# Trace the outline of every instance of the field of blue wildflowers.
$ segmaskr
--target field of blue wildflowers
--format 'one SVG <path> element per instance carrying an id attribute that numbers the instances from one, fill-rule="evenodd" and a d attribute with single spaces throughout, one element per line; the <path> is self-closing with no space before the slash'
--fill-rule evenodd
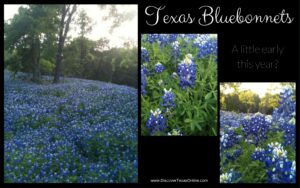
<path id="1" fill-rule="evenodd" d="M 296 144 L 296 135 L 295 112 L 296 107 L 295 94 L 295 90 L 290 87 L 284 86 L 280 94 L 279 108 L 275 108 L 271 116 L 259 113 L 251 114 L 220 111 L 220 155 L 221 159 L 220 170 L 220 183 L 296 183 L 296 166 L 295 162 Z"/>
<path id="2" fill-rule="evenodd" d="M 210 34 L 143 34 L 141 40 L 141 58 L 142 62 L 141 69 L 141 92 L 142 120 L 141 125 L 142 135 L 161 136 L 173 135 L 174 136 L 187 136 L 191 135 L 200 136 L 217 136 L 217 40 L 217 36 Z"/>
<path id="3" fill-rule="evenodd" d="M 86 183 L 137 183 L 137 143 L 138 125 L 137 90 L 130 87 L 95 81 L 79 79 L 67 78 L 65 82 L 60 84 L 49 84 L 39 85 L 19 80 L 10 79 L 9 73 L 5 71 L 4 93 L 4 181 L 18 183 L 55 183 L 59 182 Z"/>

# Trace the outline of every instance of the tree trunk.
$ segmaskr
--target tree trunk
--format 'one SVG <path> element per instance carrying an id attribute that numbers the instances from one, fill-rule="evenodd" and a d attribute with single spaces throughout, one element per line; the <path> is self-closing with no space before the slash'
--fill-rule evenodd
<path id="1" fill-rule="evenodd" d="M 62 40 L 64 39 L 62 37 L 58 37 L 60 38 L 58 45 L 58 48 L 56 56 L 56 63 L 55 72 L 54 79 L 53 83 L 59 83 L 59 80 L 61 72 L 61 67 L 62 55 L 63 45 L 64 45 Z"/>
<path id="2" fill-rule="evenodd" d="M 59 83 L 60 71 L 61 67 L 61 63 L 62 57 L 61 58 L 63 46 L 64 45 L 63 41 L 63 37 L 64 25 L 65 19 L 67 12 L 66 5 L 63 5 L 61 12 L 61 18 L 59 28 L 59 39 L 57 52 L 56 57 L 56 65 L 55 70 L 53 83 Z"/>
<path id="3" fill-rule="evenodd" d="M 59 83 L 61 72 L 62 54 L 65 41 L 67 34 L 69 30 L 69 26 L 72 19 L 72 17 L 75 12 L 77 8 L 77 5 L 73 5 L 72 10 L 69 12 L 71 5 L 63 5 L 61 12 L 61 18 L 59 28 L 59 39 L 57 52 L 56 57 L 56 64 L 54 78 L 53 83 Z"/>
<path id="4" fill-rule="evenodd" d="M 40 65 L 39 61 L 40 51 L 40 44 L 39 37 L 34 36 L 32 39 L 32 45 L 31 43 L 32 51 L 32 56 L 33 60 L 32 58 L 33 64 L 33 79 L 32 77 L 33 82 L 34 82 L 38 83 L 40 80 Z"/>

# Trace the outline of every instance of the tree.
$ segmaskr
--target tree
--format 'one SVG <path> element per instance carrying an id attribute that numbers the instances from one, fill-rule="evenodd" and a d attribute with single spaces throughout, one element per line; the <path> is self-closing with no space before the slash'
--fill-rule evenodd
<path id="1" fill-rule="evenodd" d="M 224 90 L 222 91 L 229 89 L 233 89 L 233 92 L 236 94 L 240 93 L 239 92 L 239 88 L 241 84 L 242 83 L 236 82 L 230 82 L 224 83 L 224 82 L 220 84 L 221 90 Z"/>
<path id="2" fill-rule="evenodd" d="M 138 75 L 137 74 L 137 48 L 135 47 L 130 48 L 130 46 L 127 47 L 129 48 L 122 48 L 117 51 L 120 55 L 120 61 L 117 63 L 115 63 L 115 70 L 113 76 L 113 80 L 111 80 L 115 83 L 122 84 L 126 84 L 132 86 L 137 87 L 137 79 L 136 79 Z"/>
<path id="3" fill-rule="evenodd" d="M 247 90 L 240 92 L 239 95 L 240 104 L 236 107 L 239 108 L 240 112 L 249 113 L 254 113 L 258 112 L 259 108 L 259 104 L 260 100 L 259 96 L 255 93 L 249 90 Z"/>
<path id="4" fill-rule="evenodd" d="M 81 10 L 79 13 L 78 17 L 76 21 L 76 25 L 77 23 L 80 29 L 79 30 L 79 36 L 82 38 L 84 38 L 86 34 L 90 33 L 92 30 L 94 23 L 93 25 L 92 20 L 87 14 L 84 10 Z"/>
<path id="5" fill-rule="evenodd" d="M 91 64 L 93 64 L 94 63 L 90 60 L 94 58 L 93 56 L 90 52 L 89 54 L 90 47 L 91 49 L 91 41 L 86 38 L 86 34 L 90 33 L 92 30 L 94 23 L 93 25 L 92 20 L 87 14 L 84 10 L 81 10 L 76 21 L 76 23 L 79 27 L 79 36 L 78 40 L 80 45 L 80 49 L 79 63 L 81 67 L 83 67 L 85 73 L 88 74 L 87 72 L 91 70 L 88 69 L 91 68 Z M 94 42 L 92 45 L 93 46 L 94 46 Z"/>
<path id="6" fill-rule="evenodd" d="M 110 43 L 109 39 L 108 39 L 104 37 L 102 38 L 100 38 L 96 43 L 96 49 L 100 51 L 109 50 L 110 48 L 109 41 Z"/>
<path id="7" fill-rule="evenodd" d="M 32 80 L 35 82 L 39 82 L 41 73 L 40 68 L 41 46 L 44 41 L 44 35 L 47 33 L 55 32 L 55 28 L 56 6 L 50 5 L 30 5 L 27 7 L 20 7 L 17 15 L 14 16 L 10 23 L 6 23 L 4 27 L 5 33 L 5 47 L 10 53 L 14 54 L 20 58 L 15 58 L 16 61 L 21 61 L 22 66 L 12 66 L 16 69 L 15 72 L 21 68 L 28 69 L 32 74 Z M 15 65 L 19 64 L 21 63 L 14 62 Z"/>
<path id="8" fill-rule="evenodd" d="M 92 65 L 96 55 L 93 50 L 96 48 L 96 42 L 85 38 L 77 37 L 79 38 L 75 38 L 67 45 L 66 46 L 63 51 L 64 55 L 63 63 L 62 64 L 62 72 L 68 74 L 66 75 L 73 76 L 83 78 L 90 78 L 89 72 L 94 71 L 95 67 L 91 67 L 91 63 Z M 83 59 L 80 58 L 82 58 L 81 54 L 81 50 L 84 50 L 84 54 Z M 82 43 L 84 47 L 83 49 L 82 47 Z"/>
<path id="9" fill-rule="evenodd" d="M 6 49 L 4 52 L 4 69 L 6 69 L 6 68 L 12 72 L 12 75 L 14 79 L 18 71 L 22 69 L 21 58 L 17 52 L 18 51 L 14 50 L 10 52 L 9 53 Z"/>
<path id="10" fill-rule="evenodd" d="M 59 30 L 58 37 L 58 44 L 56 58 L 56 64 L 54 78 L 53 83 L 59 83 L 60 73 L 61 75 L 61 70 L 62 54 L 64 45 L 67 35 L 69 31 L 69 27 L 72 20 L 72 18 L 77 9 L 77 5 L 62 5 L 61 4 L 59 13 L 60 15 L 60 21 L 58 29 Z"/>
<path id="11" fill-rule="evenodd" d="M 225 97 L 224 101 L 226 108 L 226 110 L 231 111 L 240 112 L 240 109 L 238 107 L 240 102 L 239 97 L 239 95 L 235 93 L 231 93 L 227 95 L 225 95 Z"/>
<path id="12" fill-rule="evenodd" d="M 79 26 L 79 35 L 81 40 L 80 49 L 80 63 L 83 63 L 85 56 L 87 55 L 86 52 L 87 48 L 86 50 L 85 40 L 84 40 L 86 35 L 92 31 L 92 19 L 89 17 L 88 16 L 84 10 L 81 10 L 77 19 L 76 22 Z"/>
<path id="13" fill-rule="evenodd" d="M 106 9 L 107 11 L 108 9 L 108 14 L 105 16 L 103 18 L 104 21 L 110 21 L 112 24 L 110 28 L 110 32 L 112 33 L 114 29 L 118 27 L 124 22 L 128 20 L 130 20 L 134 18 L 135 14 L 132 12 L 120 12 L 117 7 L 117 5 L 101 5 L 98 7 L 102 10 Z M 119 7 L 121 6 L 119 5 L 118 5 Z"/>
<path id="14" fill-rule="evenodd" d="M 259 110 L 261 113 L 268 114 L 272 114 L 273 110 L 279 106 L 279 94 L 273 94 L 273 95 L 269 92 L 267 93 L 266 93 L 264 97 L 261 100 L 259 104 Z"/>

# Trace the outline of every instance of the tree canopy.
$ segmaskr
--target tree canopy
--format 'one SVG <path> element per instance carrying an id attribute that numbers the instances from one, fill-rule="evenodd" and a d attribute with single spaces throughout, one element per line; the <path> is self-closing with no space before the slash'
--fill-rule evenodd
<path id="1" fill-rule="evenodd" d="M 277 108 L 279 104 L 279 93 L 272 93 L 272 90 L 268 89 L 264 96 L 260 96 L 254 92 L 250 90 L 240 90 L 240 87 L 241 83 L 221 83 L 220 90 L 220 106 L 221 110 L 229 111 L 233 111 L 241 113 L 241 112 L 246 113 L 253 113 L 260 112 L 266 114 L 271 114 L 275 108 Z M 288 85 L 295 89 L 295 84 L 293 83 L 280 83 L 281 87 L 282 86 Z M 225 90 L 230 90 L 233 92 L 226 93 Z"/>
<path id="2" fill-rule="evenodd" d="M 41 75 L 48 75 L 53 76 L 53 83 L 58 83 L 61 76 L 66 76 L 107 81 L 137 87 L 137 46 L 128 40 L 121 48 L 110 48 L 110 39 L 104 36 L 97 40 L 93 40 L 86 37 L 88 33 L 93 30 L 94 23 L 93 18 L 89 17 L 85 11 L 78 8 L 80 5 L 67 5 L 29 5 L 25 7 L 21 6 L 17 14 L 10 20 L 4 22 L 4 44 L 5 68 L 11 71 L 15 74 L 18 72 L 30 73 L 32 82 L 40 83 Z M 113 23 L 110 28 L 105 28 L 111 31 L 117 27 L 121 26 L 122 22 L 132 18 L 132 15 L 128 13 L 120 13 L 117 8 L 118 5 L 108 5 L 106 6 L 98 6 L 99 12 L 105 10 L 109 13 L 103 16 L 102 20 L 109 20 Z M 70 37 L 68 33 L 72 28 L 72 24 L 79 28 L 78 32 L 78 37 Z"/>

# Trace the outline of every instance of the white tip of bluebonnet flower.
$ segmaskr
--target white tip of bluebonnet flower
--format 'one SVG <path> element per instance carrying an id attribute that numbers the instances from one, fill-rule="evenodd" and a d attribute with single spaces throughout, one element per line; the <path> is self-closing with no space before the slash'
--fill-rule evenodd
<path id="1" fill-rule="evenodd" d="M 150 111 L 156 118 L 160 113 L 161 115 L 161 110 L 158 108 L 153 112 L 151 109 Z"/>
<path id="2" fill-rule="evenodd" d="M 165 87 L 164 89 L 164 93 L 167 93 L 172 91 L 172 89 L 171 87 L 168 91 Z"/>
<path id="3" fill-rule="evenodd" d="M 192 59 L 193 58 L 192 54 L 188 53 L 189 54 L 186 54 L 185 58 Z"/>

